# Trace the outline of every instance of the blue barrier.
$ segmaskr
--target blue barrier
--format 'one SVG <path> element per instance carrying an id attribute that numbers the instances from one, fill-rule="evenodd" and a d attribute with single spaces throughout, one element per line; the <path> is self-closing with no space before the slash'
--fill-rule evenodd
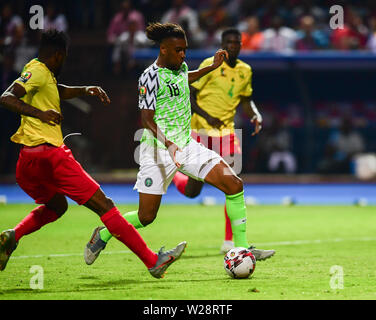
<path id="1" fill-rule="evenodd" d="M 366 203 L 369 205 L 376 205 L 376 184 L 256 184 L 254 185 L 245 185 L 245 196 L 247 200 L 255 200 L 257 204 L 266 205 L 277 204 L 281 204 L 289 199 L 297 204 L 308 205 L 352 205 L 358 203 Z M 223 204 L 225 199 L 223 193 L 211 186 L 205 184 L 200 196 L 194 199 L 190 199 L 183 196 L 178 192 L 175 186 L 171 185 L 168 190 L 167 194 L 163 196 L 162 202 L 172 204 L 196 204 L 204 202 L 209 198 L 217 204 Z M 138 195 L 137 191 L 133 190 L 133 185 L 111 184 L 103 184 L 101 187 L 107 195 L 113 199 L 116 204 L 138 204 Z M 16 185 L 0 185 L 0 200 L 2 195 L 6 196 L 8 203 L 33 203 L 32 199 L 26 194 Z M 0 213 L 2 209 L 0 203 Z"/>
<path id="2" fill-rule="evenodd" d="M 250 52 L 242 51 L 238 57 L 243 60 L 260 61 L 308 61 L 306 60 L 315 61 L 328 61 L 332 62 L 341 61 L 345 61 L 376 62 L 376 54 L 365 51 L 344 51 L 327 50 L 323 51 L 299 52 L 284 53 L 266 52 Z M 194 49 L 188 49 L 186 55 L 186 60 L 202 60 L 208 57 L 213 56 L 216 50 Z M 150 49 L 139 49 L 135 51 L 133 55 L 135 59 L 156 59 L 159 53 L 159 49 L 154 48 Z"/>

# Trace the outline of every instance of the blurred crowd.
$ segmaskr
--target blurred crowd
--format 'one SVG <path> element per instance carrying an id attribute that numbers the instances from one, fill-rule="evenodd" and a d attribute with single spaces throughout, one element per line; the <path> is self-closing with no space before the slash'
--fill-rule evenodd
<path id="1" fill-rule="evenodd" d="M 151 21 L 172 22 L 181 24 L 185 29 L 188 35 L 190 47 L 203 48 L 216 48 L 220 43 L 220 34 L 226 27 L 236 27 L 242 32 L 243 40 L 243 50 L 260 51 L 301 51 L 325 49 L 346 50 L 361 50 L 368 49 L 375 50 L 376 14 L 376 1 L 362 1 L 344 2 L 344 29 L 331 30 L 329 26 L 329 21 L 332 16 L 329 12 L 331 5 L 336 4 L 332 1 L 294 0 L 283 1 L 279 0 L 262 1 L 258 0 L 249 1 L 245 0 L 207 0 L 193 1 L 185 0 L 155 1 L 159 3 L 168 3 L 167 8 L 161 4 L 158 11 L 153 11 L 151 17 L 148 8 L 152 1 L 140 1 L 137 5 L 130 0 L 121 2 L 121 8 L 110 21 L 107 36 L 109 42 L 114 43 L 118 37 L 129 38 L 134 37 L 133 43 L 135 46 L 148 45 L 147 41 L 137 33 L 143 31 L 146 23 Z M 127 36 L 121 34 L 125 32 Z"/>
<path id="2" fill-rule="evenodd" d="M 220 34 L 226 27 L 235 27 L 242 31 L 243 51 L 261 51 L 284 52 L 322 50 L 368 50 L 376 53 L 376 1 L 369 0 L 349 1 L 340 1 L 344 11 L 344 25 L 342 29 L 331 30 L 329 22 L 333 15 L 329 11 L 331 6 L 337 4 L 332 0 L 205 0 L 114 0 L 110 1 L 90 0 L 47 1 L 41 0 L 44 11 L 44 29 L 55 28 L 59 30 L 70 31 L 73 38 L 75 32 L 106 30 L 106 42 L 111 48 L 111 59 L 114 64 L 114 72 L 120 72 L 120 64 L 124 57 L 131 57 L 135 49 L 152 46 L 144 34 L 145 27 L 149 22 L 156 21 L 178 23 L 183 26 L 188 36 L 190 48 L 215 49 L 220 45 Z M 6 50 L 15 52 L 15 60 L 16 69 L 35 52 L 35 45 L 38 41 L 38 32 L 29 29 L 28 22 L 31 16 L 28 10 L 34 1 L 20 1 L 0 1 L 1 8 L 0 17 L 0 45 Z M 129 61 L 130 68 L 135 61 Z"/>

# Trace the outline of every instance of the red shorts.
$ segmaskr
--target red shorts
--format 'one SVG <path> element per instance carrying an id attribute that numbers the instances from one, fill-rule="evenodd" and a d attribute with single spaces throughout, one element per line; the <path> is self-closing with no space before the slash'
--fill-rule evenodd
<path id="1" fill-rule="evenodd" d="M 99 184 L 90 176 L 74 158 L 71 151 L 67 146 L 56 147 L 46 144 L 33 147 L 26 146 L 21 149 L 16 169 L 16 178 L 17 182 L 22 189 L 39 204 L 46 204 L 57 193 L 65 195 L 81 205 L 87 202 L 99 188 Z"/>
<path id="2" fill-rule="evenodd" d="M 191 135 L 197 142 L 202 143 L 206 147 L 211 150 L 215 151 L 217 153 L 222 157 L 231 156 L 235 154 L 242 154 L 240 142 L 238 138 L 234 133 L 229 135 L 221 136 L 217 137 L 200 134 L 192 130 Z"/>

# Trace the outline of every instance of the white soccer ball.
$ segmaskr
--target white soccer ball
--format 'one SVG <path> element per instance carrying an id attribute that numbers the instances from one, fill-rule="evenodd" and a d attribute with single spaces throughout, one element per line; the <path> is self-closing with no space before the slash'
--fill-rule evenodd
<path id="1" fill-rule="evenodd" d="M 227 252 L 224 258 L 224 268 L 226 272 L 230 277 L 235 278 L 247 278 L 252 275 L 255 269 L 256 264 L 256 260 L 254 256 L 249 249 L 241 247 L 237 247 L 232 249 Z"/>

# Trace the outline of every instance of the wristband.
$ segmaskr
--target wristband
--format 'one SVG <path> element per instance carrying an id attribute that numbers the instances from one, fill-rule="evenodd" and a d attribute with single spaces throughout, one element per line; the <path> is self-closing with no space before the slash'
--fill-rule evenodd
<path id="1" fill-rule="evenodd" d="M 255 114 L 252 118 L 252 120 L 256 120 L 255 119 L 260 123 L 261 123 L 263 119 L 262 118 L 262 117 L 257 108 L 254 102 L 251 99 L 250 103 L 250 107 L 251 105 L 252 110 Z"/>

